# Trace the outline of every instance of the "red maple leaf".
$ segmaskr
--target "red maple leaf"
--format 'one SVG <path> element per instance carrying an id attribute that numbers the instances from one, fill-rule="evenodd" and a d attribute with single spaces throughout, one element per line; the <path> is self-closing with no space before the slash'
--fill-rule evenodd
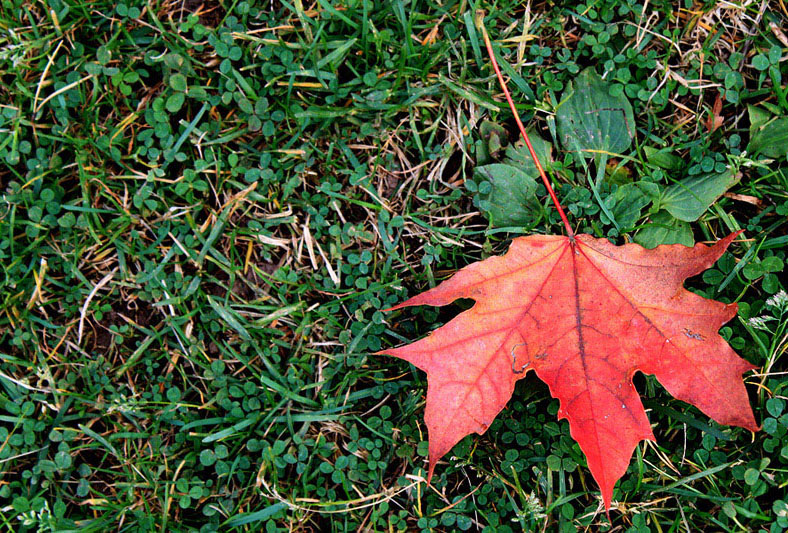
<path id="1" fill-rule="evenodd" d="M 615 483 L 624 473 L 637 442 L 654 438 L 646 414 L 631 380 L 636 371 L 653 374 L 674 397 L 691 403 L 718 422 L 757 430 L 741 375 L 754 367 L 739 357 L 718 334 L 719 328 L 736 314 L 737 305 L 708 300 L 682 288 L 683 280 L 712 266 L 739 233 L 735 233 L 711 246 L 663 245 L 649 251 L 635 244 L 617 246 L 585 234 L 575 237 L 537 235 L 515 239 L 506 255 L 471 264 L 437 287 L 392 308 L 420 305 L 444 306 L 459 298 L 473 298 L 477 304 L 419 342 L 381 352 L 409 361 L 427 373 L 428 388 L 425 418 L 429 433 L 429 477 L 433 472 L 437 461 L 467 434 L 484 432 L 511 397 L 516 381 L 532 370 L 548 385 L 552 395 L 560 400 L 559 418 L 568 418 L 572 435 L 587 457 L 589 469 L 600 487 L 605 505 L 609 509 Z"/>
<path id="2" fill-rule="evenodd" d="M 568 419 L 572 437 L 579 443 L 609 511 L 614 485 L 625 472 L 635 446 L 643 439 L 655 440 L 632 379 L 636 371 L 654 375 L 674 397 L 691 403 L 719 423 L 758 430 L 741 376 L 755 367 L 736 355 L 717 331 L 736 314 L 737 306 L 706 299 L 682 288 L 684 280 L 710 267 L 741 232 L 734 233 L 710 246 L 663 245 L 649 251 L 633 243 L 621 246 L 587 235 L 576 236 L 539 162 L 504 81 L 482 22 L 484 13 L 477 10 L 477 27 L 481 30 L 493 66 L 508 103 L 545 186 L 564 223 L 568 236 L 537 235 L 515 239 L 506 255 L 490 258 L 468 266 L 443 283 L 391 309 L 420 305 L 442 306 L 462 297 L 476 300 L 474 306 L 421 340 L 408 345 L 379 352 L 405 359 L 427 373 L 428 387 L 425 418 L 429 433 L 429 482 L 438 460 L 466 435 L 485 432 L 512 395 L 516 381 L 532 370 L 548 385 L 552 395 L 560 401 L 559 417 Z"/>

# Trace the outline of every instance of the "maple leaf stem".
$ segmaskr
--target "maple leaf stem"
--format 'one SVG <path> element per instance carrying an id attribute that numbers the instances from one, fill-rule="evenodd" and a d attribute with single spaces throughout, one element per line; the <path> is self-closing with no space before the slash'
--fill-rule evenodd
<path id="1" fill-rule="evenodd" d="M 476 26 L 481 31 L 485 44 L 486 48 L 498 80 L 523 138 L 531 156 L 540 174 L 542 180 L 566 228 L 568 236 L 573 243 L 574 241 L 574 232 L 545 172 L 536 154 L 513 101 L 496 59 L 489 36 L 483 22 L 485 12 L 482 10 L 476 10 Z"/>

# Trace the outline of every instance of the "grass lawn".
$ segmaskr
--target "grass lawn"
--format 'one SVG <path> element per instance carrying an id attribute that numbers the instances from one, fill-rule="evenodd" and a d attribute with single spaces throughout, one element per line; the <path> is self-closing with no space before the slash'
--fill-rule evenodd
<path id="1" fill-rule="evenodd" d="M 544 2 L 449 0 L 148 0 L 1 0 L 0 5 L 0 528 L 4 531 L 632 531 L 784 531 L 788 526 L 788 300 L 783 270 L 788 243 L 788 14 L 784 2 L 643 1 Z M 462 266 L 503 252 L 519 234 L 563 234 L 563 224 L 527 159 L 473 19 L 476 8 L 485 8 L 487 27 L 520 113 L 544 152 L 552 151 L 547 170 L 577 232 L 642 244 L 711 242 L 741 228 L 745 231 L 713 268 L 689 280 L 686 287 L 706 297 L 739 304 L 739 313 L 720 332 L 757 369 L 744 377 L 761 432 L 718 425 L 695 408 L 670 397 L 652 376 L 634 377 L 658 442 L 641 442 L 616 489 L 609 522 L 582 454 L 546 387 L 533 374 L 518 383 L 513 399 L 484 435 L 467 436 L 439 463 L 431 487 L 426 484 L 425 374 L 404 361 L 372 353 L 418 339 L 470 306 L 469 302 L 382 312 L 447 278 Z M 595 71 L 611 105 L 586 111 L 590 131 L 630 138 L 624 147 L 587 159 L 574 147 L 580 133 L 561 127 L 562 104 Z"/>

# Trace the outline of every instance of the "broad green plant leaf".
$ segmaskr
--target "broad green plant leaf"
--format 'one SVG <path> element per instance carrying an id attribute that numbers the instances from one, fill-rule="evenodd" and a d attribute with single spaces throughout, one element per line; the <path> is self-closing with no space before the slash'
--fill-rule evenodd
<path id="1" fill-rule="evenodd" d="M 678 170 L 684 166 L 684 162 L 682 158 L 671 153 L 668 148 L 658 149 L 651 146 L 643 146 L 643 150 L 646 156 L 648 162 L 661 168 L 667 170 Z"/>
<path id="2" fill-rule="evenodd" d="M 772 118 L 772 114 L 767 110 L 759 106 L 749 105 L 747 107 L 749 122 L 750 120 L 750 135 L 752 136 L 757 130 L 768 122 Z"/>
<path id="3" fill-rule="evenodd" d="M 496 227 L 513 226 L 528 226 L 534 221 L 533 211 L 535 207 L 537 183 L 534 178 L 515 166 L 506 164 L 490 164 L 476 169 L 475 173 L 483 179 L 489 181 L 491 188 L 489 194 L 483 195 L 480 207 L 486 212 L 491 224 Z"/>
<path id="4" fill-rule="evenodd" d="M 611 155 L 624 153 L 633 142 L 635 122 L 631 105 L 624 94 L 613 94 L 614 87 L 602 79 L 593 68 L 587 68 L 568 84 L 556 109 L 556 120 L 558 137 L 566 150 L 581 154 L 580 161 L 587 170 L 586 158 L 593 158 L 597 169 L 596 180 L 589 179 L 594 197 L 606 217 L 610 220 L 617 230 L 621 231 L 621 225 L 602 199 L 600 189 L 608 159 Z"/>
<path id="5" fill-rule="evenodd" d="M 756 130 L 752 135 L 747 148 L 749 152 L 760 154 L 770 158 L 781 158 L 788 155 L 788 116 L 782 116 L 771 121 Z"/>
<path id="6" fill-rule="evenodd" d="M 597 153 L 620 154 L 628 149 L 633 139 L 635 125 L 632 107 L 625 95 L 611 96 L 612 86 L 601 78 L 592 68 L 586 68 L 575 79 L 569 82 L 556 111 L 557 130 L 562 144 L 566 150 L 579 152 L 587 156 Z"/>
<path id="7" fill-rule="evenodd" d="M 689 223 L 674 218 L 671 214 L 663 210 L 661 210 L 650 217 L 650 223 L 640 230 L 634 237 L 634 241 L 646 248 L 651 249 L 664 244 L 681 244 L 685 246 L 694 246 L 694 238 Z"/>
<path id="8" fill-rule="evenodd" d="M 720 174 L 709 174 L 690 177 L 682 180 L 665 189 L 660 199 L 660 207 L 666 210 L 677 219 L 688 222 L 695 221 L 721 196 L 731 187 L 739 181 L 741 175 L 729 168 Z"/>
<path id="9" fill-rule="evenodd" d="M 490 190 L 481 196 L 480 207 L 486 214 L 492 225 L 497 227 L 516 226 L 531 226 L 539 219 L 540 205 L 536 196 L 538 171 L 526 148 L 510 146 L 506 151 L 506 156 L 503 162 L 477 167 L 474 172 L 476 180 L 487 180 L 490 184 Z M 551 144 L 532 133 L 532 144 L 542 166 L 548 168 L 551 158 Z"/>
<path id="10" fill-rule="evenodd" d="M 628 229 L 633 227 L 640 218 L 642 209 L 651 202 L 651 198 L 643 190 L 639 184 L 625 184 L 618 187 L 614 193 L 605 198 L 605 203 L 622 229 Z"/>
<path id="11" fill-rule="evenodd" d="M 505 162 L 516 166 L 520 168 L 529 175 L 535 178 L 539 177 L 538 171 L 532 159 L 528 148 L 523 144 L 518 144 L 507 147 L 505 154 Z M 533 131 L 528 131 L 529 137 L 535 152 L 543 168 L 547 170 L 551 167 L 552 161 L 552 144 L 544 139 Z"/>

